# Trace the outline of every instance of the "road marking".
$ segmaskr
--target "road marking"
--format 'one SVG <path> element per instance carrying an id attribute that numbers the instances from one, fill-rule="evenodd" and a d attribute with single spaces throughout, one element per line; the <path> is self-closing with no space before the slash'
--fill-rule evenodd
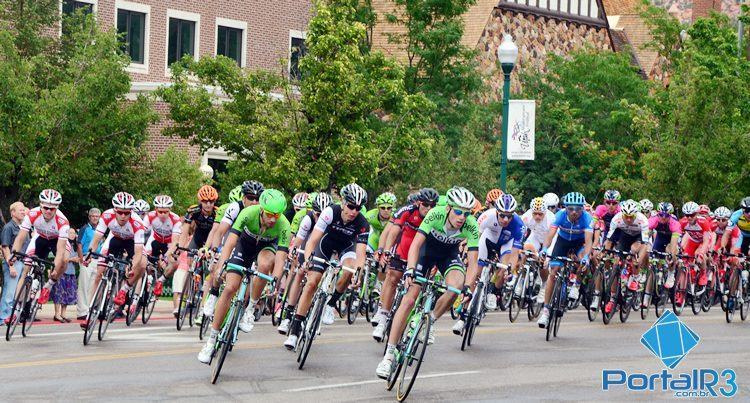
<path id="1" fill-rule="evenodd" d="M 115 333 L 134 332 L 151 330 L 168 329 L 175 329 L 171 326 L 161 326 L 159 327 L 138 327 L 134 328 L 112 329 L 108 329 L 107 333 Z M 83 330 L 77 330 L 79 331 L 62 332 L 48 333 L 32 334 L 26 337 L 34 338 L 45 337 L 57 336 L 72 335 L 83 335 Z"/>
<path id="2" fill-rule="evenodd" d="M 385 382 L 381 378 L 376 380 L 370 380 L 354 382 L 336 384 L 290 389 L 283 391 L 288 393 L 301 392 L 314 391 L 347 387 L 370 384 L 381 383 Z M 476 374 L 482 372 L 477 370 L 472 371 L 466 371 L 430 374 L 419 376 L 419 379 L 435 378 L 442 377 L 463 375 Z"/>

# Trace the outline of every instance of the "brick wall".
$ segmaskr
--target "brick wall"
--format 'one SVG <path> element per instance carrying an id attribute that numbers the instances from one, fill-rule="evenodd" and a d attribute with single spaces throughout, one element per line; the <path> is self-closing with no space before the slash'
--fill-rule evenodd
<path id="1" fill-rule="evenodd" d="M 708 17 L 711 11 L 721 11 L 721 2 L 718 0 L 694 0 L 693 7 L 692 17 L 693 21 L 699 18 L 703 18 Z"/>
<path id="2" fill-rule="evenodd" d="M 502 73 L 498 66 L 496 53 L 504 33 L 510 33 L 519 49 L 519 59 L 512 77 L 512 86 L 514 91 L 520 90 L 519 77 L 519 72 L 528 69 L 546 71 L 546 60 L 549 53 L 563 56 L 575 50 L 586 47 L 611 50 L 611 44 L 608 32 L 605 28 L 597 28 L 582 24 L 563 21 L 551 18 L 500 10 L 495 8 L 477 45 L 480 69 L 492 89 L 491 94 L 495 97 L 501 93 L 503 80 Z"/>
<path id="3" fill-rule="evenodd" d="M 158 101 L 154 103 L 154 108 L 159 115 L 161 120 L 156 124 L 148 128 L 149 138 L 145 145 L 146 148 L 152 156 L 154 156 L 164 151 L 170 146 L 180 150 L 186 151 L 191 162 L 195 162 L 200 160 L 201 156 L 199 147 L 190 144 L 189 140 L 176 137 L 170 137 L 162 135 L 162 130 L 170 125 L 170 120 L 166 118 L 169 111 L 168 105 L 162 101 Z"/>

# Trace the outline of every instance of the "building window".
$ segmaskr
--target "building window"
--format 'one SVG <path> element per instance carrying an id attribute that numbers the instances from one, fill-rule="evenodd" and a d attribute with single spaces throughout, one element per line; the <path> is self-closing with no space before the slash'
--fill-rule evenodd
<path id="1" fill-rule="evenodd" d="M 227 57 L 236 61 L 239 66 L 242 66 L 242 48 L 243 44 L 242 42 L 243 30 L 224 26 L 218 26 L 217 41 L 217 55 L 222 55 Z"/>
<path id="2" fill-rule="evenodd" d="M 117 30 L 120 37 L 122 51 L 130 57 L 133 63 L 144 64 L 144 59 L 146 14 L 128 10 L 119 9 L 117 12 Z"/>
<path id="3" fill-rule="evenodd" d="M 168 32 L 168 52 L 167 63 L 171 64 L 179 60 L 185 55 L 195 56 L 195 31 L 196 23 L 192 21 L 175 18 L 170 18 Z"/>
<path id="4" fill-rule="evenodd" d="M 301 80 L 301 73 L 299 67 L 299 62 L 302 57 L 306 54 L 305 39 L 303 35 L 296 36 L 292 36 L 290 44 L 290 57 L 289 70 L 290 78 L 294 80 Z"/>
<path id="5" fill-rule="evenodd" d="M 596 0 L 501 0 L 501 2 L 517 4 L 534 9 L 539 9 L 542 13 L 546 12 L 567 14 L 574 16 L 595 19 L 601 18 L 600 11 Z"/>
<path id="6" fill-rule="evenodd" d="M 89 2 L 70 0 L 63 0 L 62 5 L 62 11 L 64 16 L 69 16 L 74 14 L 77 10 L 82 9 L 84 14 L 89 14 L 93 13 L 93 3 Z"/>

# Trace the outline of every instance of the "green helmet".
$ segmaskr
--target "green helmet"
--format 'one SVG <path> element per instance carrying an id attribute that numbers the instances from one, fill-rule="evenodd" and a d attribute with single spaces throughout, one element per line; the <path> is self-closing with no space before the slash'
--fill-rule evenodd
<path id="1" fill-rule="evenodd" d="M 396 196 L 392 193 L 390 192 L 387 192 L 380 194 L 376 199 L 375 203 L 377 207 L 384 206 L 393 206 L 396 204 L 397 200 Z"/>
<path id="2" fill-rule="evenodd" d="M 229 192 L 229 202 L 237 202 L 241 200 L 243 196 L 242 193 L 242 186 L 238 186 L 234 188 Z"/>
<path id="3" fill-rule="evenodd" d="M 437 206 L 446 206 L 447 204 L 447 196 L 443 195 L 440 195 L 438 199 Z"/>
<path id="4" fill-rule="evenodd" d="M 286 210 L 287 204 L 286 200 L 284 196 L 279 190 L 273 189 L 265 189 L 260 196 L 259 203 L 263 210 L 271 213 L 278 214 L 282 213 Z"/>
<path id="5" fill-rule="evenodd" d="M 313 193 L 309 193 L 308 198 L 306 202 L 306 208 L 311 210 L 314 199 L 317 197 L 318 193 L 319 192 L 311 192 Z"/>

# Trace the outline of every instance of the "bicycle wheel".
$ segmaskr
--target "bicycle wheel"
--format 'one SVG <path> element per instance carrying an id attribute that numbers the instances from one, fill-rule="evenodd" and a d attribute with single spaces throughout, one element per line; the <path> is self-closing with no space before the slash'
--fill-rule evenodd
<path id="1" fill-rule="evenodd" d="M 143 298 L 145 302 L 145 305 L 142 310 L 141 320 L 144 325 L 147 324 L 155 308 L 155 306 L 158 300 L 158 296 L 154 295 L 151 289 L 148 289 L 145 296 L 141 298 Z"/>
<path id="2" fill-rule="evenodd" d="M 727 308 L 725 311 L 725 316 L 727 323 L 731 323 L 733 319 L 734 313 L 736 309 L 736 300 L 734 296 L 728 296 Z"/>
<path id="3" fill-rule="evenodd" d="M 86 325 L 84 332 L 83 344 L 88 345 L 93 334 L 94 329 L 101 313 L 103 302 L 102 300 L 105 294 L 107 281 L 103 278 L 99 283 L 93 298 L 90 304 L 89 312 L 86 319 Z"/>
<path id="4" fill-rule="evenodd" d="M 504 284 L 499 296 L 498 306 L 501 311 L 505 311 L 509 308 L 510 304 L 513 294 L 513 289 Z"/>
<path id="5" fill-rule="evenodd" d="M 686 302 L 687 296 L 687 284 L 683 285 L 682 283 L 687 281 L 685 273 L 684 268 L 678 268 L 675 274 L 675 280 L 673 302 L 673 310 L 676 315 L 680 316 L 682 312 Z"/>
<path id="6" fill-rule="evenodd" d="M 556 325 L 556 321 L 558 320 L 558 315 L 557 311 L 561 305 L 560 298 L 560 293 L 562 285 L 562 278 L 558 275 L 555 281 L 549 313 L 549 321 L 547 325 L 546 334 L 546 341 L 549 341 L 553 334 L 553 329 Z"/>
<path id="7" fill-rule="evenodd" d="M 405 362 L 400 371 L 397 392 L 397 400 L 402 403 L 408 396 L 417 378 L 428 344 L 424 341 L 420 341 L 419 334 L 429 335 L 431 324 L 429 314 L 424 313 L 419 324 L 413 333 L 411 342 L 408 346 L 412 346 L 405 353 Z"/>
<path id="8" fill-rule="evenodd" d="M 656 288 L 655 280 L 655 276 L 653 270 L 649 270 L 644 288 L 640 299 L 641 303 L 640 309 L 641 319 L 644 320 L 648 317 L 648 314 L 650 309 L 651 301 L 647 304 L 643 304 L 643 301 L 646 297 L 646 290 L 651 288 L 651 298 L 653 301 Z"/>
<path id="9" fill-rule="evenodd" d="M 527 304 L 527 315 L 530 321 L 536 319 L 539 315 L 543 306 L 543 300 L 539 303 L 539 298 L 541 291 L 541 286 L 543 282 L 537 273 L 533 275 L 530 284 L 529 288 L 530 292 L 526 294 L 528 299 Z M 539 284 L 536 284 L 538 280 Z"/>
<path id="10" fill-rule="evenodd" d="M 664 287 L 663 282 L 663 277 L 662 281 L 655 283 L 656 290 L 658 290 L 658 293 L 654 293 L 654 297 L 658 298 L 654 302 L 654 308 L 657 318 L 661 317 L 664 311 L 669 297 L 668 290 Z"/>
<path id="11" fill-rule="evenodd" d="M 133 287 L 129 290 L 127 300 L 128 302 L 125 309 L 126 313 L 125 317 L 126 321 L 126 326 L 130 326 L 134 322 L 138 316 L 139 312 L 138 307 L 140 307 L 140 295 L 136 299 L 135 288 L 137 287 Z"/>
<path id="12" fill-rule="evenodd" d="M 230 320 L 226 322 L 217 341 L 219 346 L 215 353 L 215 360 L 212 359 L 211 371 L 211 383 L 214 384 L 217 382 L 219 376 L 228 352 L 231 351 L 231 347 L 233 335 L 238 325 L 241 314 L 243 310 L 241 301 L 235 300 L 230 311 Z"/>
<path id="13" fill-rule="evenodd" d="M 298 360 L 299 364 L 298 368 L 302 371 L 313 342 L 319 328 L 325 304 L 326 298 L 321 296 L 325 294 L 318 294 L 314 303 L 313 308 L 308 315 L 309 315 L 309 321 L 303 329 L 304 337 L 304 343 L 299 353 Z"/>
<path id="14" fill-rule="evenodd" d="M 591 281 L 590 287 L 592 294 L 591 300 L 593 300 L 595 294 L 598 294 L 601 302 L 603 293 L 602 286 L 604 283 L 604 277 L 600 269 L 597 269 Z M 593 308 L 590 305 L 586 307 L 587 311 L 587 316 L 590 322 L 595 321 L 602 306 L 598 306 Z M 596 287 L 597 282 L 601 286 Z"/>
<path id="15" fill-rule="evenodd" d="M 510 301 L 508 309 L 510 322 L 513 323 L 515 322 L 519 314 L 523 304 L 523 296 L 517 296 L 513 294 Z"/>
<path id="16" fill-rule="evenodd" d="M 199 314 L 202 310 L 202 306 L 203 296 L 202 286 L 195 282 L 194 283 L 194 289 L 193 294 L 190 305 L 191 305 L 190 314 L 188 318 L 191 327 L 196 324 L 196 320 Z"/>
<path id="17" fill-rule="evenodd" d="M 188 273 L 184 285 L 182 289 L 184 291 L 180 294 L 180 298 L 178 306 L 178 315 L 176 319 L 176 327 L 179 332 L 184 325 L 184 323 L 190 309 L 190 301 L 192 300 L 193 284 L 193 278 L 192 274 Z"/>
<path id="18" fill-rule="evenodd" d="M 10 320 L 6 327 L 6 341 L 9 341 L 14 333 L 16 328 L 19 323 L 25 320 L 23 311 L 25 303 L 28 300 L 31 286 L 31 282 L 29 278 L 25 278 L 24 283 L 18 295 L 15 299 L 13 305 L 10 315 Z"/>
<path id="19" fill-rule="evenodd" d="M 616 271 L 614 271 L 610 277 L 607 283 L 605 288 L 602 293 L 601 304 L 602 315 L 603 323 L 607 326 L 611 321 L 617 307 L 613 308 L 611 312 L 607 313 L 605 308 L 608 303 L 612 300 L 611 294 L 612 286 L 615 284 L 612 282 L 617 282 L 615 295 L 619 295 L 620 291 L 620 282 Z"/>
<path id="20" fill-rule="evenodd" d="M 109 284 L 109 289 L 105 296 L 105 301 L 100 317 L 98 331 L 98 339 L 99 341 L 103 340 L 109 325 L 114 319 L 116 307 L 113 301 L 117 293 L 117 289 L 116 284 L 118 283 L 112 280 Z"/>
<path id="21" fill-rule="evenodd" d="M 700 307 L 702 312 L 706 313 L 710 311 L 712 305 L 715 299 L 715 287 L 711 286 L 707 286 L 706 290 L 702 296 L 701 301 Z"/>
<path id="22" fill-rule="evenodd" d="M 352 325 L 356 320 L 356 318 L 359 312 L 361 301 L 358 297 L 358 293 L 352 290 L 348 293 L 347 302 L 346 312 L 347 320 L 348 324 Z"/>
<path id="23" fill-rule="evenodd" d="M 620 305 L 619 316 L 621 323 L 625 323 L 629 317 L 632 308 L 635 300 L 637 299 L 632 291 L 626 289 L 624 295 L 619 296 L 622 298 L 622 302 Z"/>
<path id="24" fill-rule="evenodd" d="M 701 311 L 702 299 L 706 292 L 706 287 L 704 286 L 701 290 L 696 292 L 696 294 L 692 295 L 690 299 L 691 309 L 694 315 L 698 315 Z"/>
<path id="25" fill-rule="evenodd" d="M 747 284 L 742 284 L 742 290 L 743 302 L 740 307 L 740 312 L 742 321 L 745 321 L 748 315 L 748 311 L 750 310 L 750 292 L 748 292 L 748 288 Z"/>
<path id="26" fill-rule="evenodd" d="M 36 295 L 32 295 L 31 299 L 28 303 L 28 310 L 25 316 L 25 320 L 23 321 L 22 332 L 23 337 L 27 337 L 36 318 L 38 312 L 41 308 L 41 305 L 38 303 Z"/>
<path id="27" fill-rule="evenodd" d="M 284 308 L 286 301 L 286 290 L 288 279 L 288 272 L 289 271 L 285 270 L 277 284 L 276 291 L 272 300 L 273 309 L 271 313 L 271 320 L 274 327 L 278 326 L 283 318 L 280 316 L 283 314 Z M 283 285 L 285 288 L 281 289 Z"/>

